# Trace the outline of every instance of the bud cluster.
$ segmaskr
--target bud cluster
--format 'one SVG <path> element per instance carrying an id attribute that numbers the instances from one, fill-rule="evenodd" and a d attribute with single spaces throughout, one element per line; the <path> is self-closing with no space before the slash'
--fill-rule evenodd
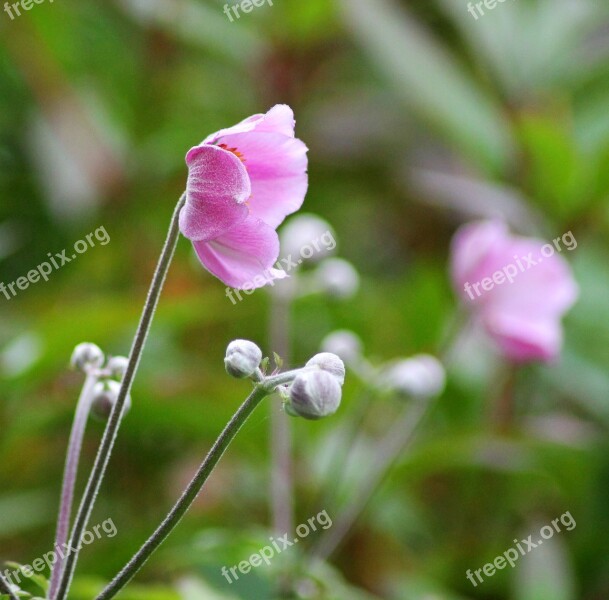
<path id="1" fill-rule="evenodd" d="M 127 370 L 129 360 L 122 356 L 114 356 L 109 358 L 104 367 L 105 356 L 102 350 L 96 345 L 92 343 L 80 343 L 73 351 L 70 365 L 97 379 L 91 397 L 91 413 L 104 422 L 108 419 L 117 400 L 121 386 L 121 382 Z M 124 414 L 131 408 L 131 398 L 128 394 L 123 410 Z"/>

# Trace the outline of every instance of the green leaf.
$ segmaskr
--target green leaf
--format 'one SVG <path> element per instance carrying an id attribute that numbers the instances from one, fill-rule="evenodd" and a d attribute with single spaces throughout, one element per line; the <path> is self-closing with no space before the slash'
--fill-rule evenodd
<path id="1" fill-rule="evenodd" d="M 43 576 L 34 572 L 31 566 L 27 567 L 30 574 L 25 571 L 26 566 L 18 563 L 7 561 L 6 565 L 22 574 L 25 578 L 29 580 L 42 590 L 46 594 L 49 587 L 49 583 L 47 579 Z"/>
<path id="2" fill-rule="evenodd" d="M 284 363 L 283 359 L 275 352 L 273 352 L 274 360 L 274 362 L 277 368 L 280 369 L 283 367 Z"/>
<path id="3" fill-rule="evenodd" d="M 514 152 L 513 140 L 500 107 L 482 88 L 444 46 L 417 23 L 405 10 L 400 10 L 392 0 L 341 0 L 347 20 L 355 34 L 378 67 L 394 83 L 398 92 L 408 105 L 435 126 L 457 147 L 468 155 L 489 172 L 501 172 L 511 163 Z"/>

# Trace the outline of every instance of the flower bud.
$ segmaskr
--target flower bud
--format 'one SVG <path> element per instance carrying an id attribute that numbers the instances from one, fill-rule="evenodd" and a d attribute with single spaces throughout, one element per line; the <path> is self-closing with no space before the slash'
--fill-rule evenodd
<path id="1" fill-rule="evenodd" d="M 335 376 L 326 371 L 320 369 L 315 371 L 304 371 L 297 375 L 290 388 L 290 399 L 287 412 L 312 420 L 316 420 L 334 414 L 340 406 L 342 393 L 342 389 Z"/>
<path id="2" fill-rule="evenodd" d="M 301 259 L 308 261 L 317 261 L 329 255 L 336 246 L 333 228 L 325 220 L 313 214 L 302 213 L 287 222 L 280 231 L 280 240 L 282 251 L 282 256 L 291 258 L 296 262 Z M 301 251 L 306 248 L 314 248 L 310 257 L 304 258 Z"/>
<path id="3" fill-rule="evenodd" d="M 330 258 L 325 260 L 320 264 L 315 273 L 316 279 L 324 292 L 333 297 L 342 299 L 346 299 L 355 295 L 359 287 L 360 278 L 358 273 L 354 267 L 348 261 L 338 258 Z"/>
<path id="4" fill-rule="evenodd" d="M 105 380 L 97 383 L 94 387 L 91 408 L 91 413 L 101 421 L 107 421 L 118 398 L 121 384 L 113 380 Z M 126 398 L 123 410 L 123 416 L 131 409 L 131 398 L 129 394 Z"/>
<path id="5" fill-rule="evenodd" d="M 262 360 L 262 352 L 256 344 L 247 340 L 235 340 L 228 345 L 224 362 L 227 373 L 236 378 L 244 378 L 251 377 L 257 370 Z"/>
<path id="6" fill-rule="evenodd" d="M 82 343 L 76 346 L 72 354 L 70 362 L 73 368 L 77 368 L 82 371 L 89 367 L 96 368 L 101 367 L 104 361 L 104 354 L 98 346 L 92 343 Z"/>
<path id="7" fill-rule="evenodd" d="M 341 386 L 344 384 L 345 378 L 345 367 L 343 361 L 335 354 L 327 352 L 323 352 L 315 355 L 306 364 L 307 367 L 316 366 L 322 370 L 334 375 Z"/>
<path id="8" fill-rule="evenodd" d="M 321 345 L 322 350 L 326 352 L 338 355 L 342 360 L 348 364 L 358 361 L 362 357 L 363 351 L 363 346 L 359 337 L 351 331 L 345 330 L 337 330 L 325 337 Z"/>
<path id="9" fill-rule="evenodd" d="M 109 359 L 106 366 L 111 376 L 119 380 L 120 381 L 124 377 L 129 361 L 128 357 L 118 356 L 114 356 Z"/>
<path id="10" fill-rule="evenodd" d="M 441 394 L 445 385 L 445 371 L 443 366 L 434 356 L 422 354 L 408 359 L 401 360 L 386 371 L 384 384 L 390 389 L 395 391 L 402 395 L 423 398 L 435 397 Z"/>

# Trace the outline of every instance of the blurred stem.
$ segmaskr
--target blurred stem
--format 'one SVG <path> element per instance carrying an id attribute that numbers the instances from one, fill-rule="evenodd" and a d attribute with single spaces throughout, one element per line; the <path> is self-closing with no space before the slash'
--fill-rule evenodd
<path id="1" fill-rule="evenodd" d="M 0 571 L 0 592 L 9 596 L 10 600 L 19 600 L 15 594 L 12 591 L 9 584 Z"/>
<path id="2" fill-rule="evenodd" d="M 88 369 L 77 405 L 69 441 L 63 477 L 60 507 L 54 548 L 61 548 L 68 540 L 76 480 L 84 436 L 90 411 L 93 390 L 98 378 L 96 369 Z M 63 556 L 53 565 L 51 575 L 48 597 L 53 598 L 56 593 L 64 562 Z"/>
<path id="3" fill-rule="evenodd" d="M 515 387 L 518 370 L 518 366 L 513 363 L 509 363 L 501 388 L 494 404 L 492 418 L 491 416 L 492 424 L 499 433 L 506 433 L 510 431 L 514 425 L 515 415 Z"/>
<path id="4" fill-rule="evenodd" d="M 409 444 L 423 421 L 431 410 L 435 403 L 434 398 L 413 406 L 412 411 L 405 409 L 403 416 L 386 436 L 382 439 L 371 469 L 362 481 L 357 492 L 335 524 L 319 541 L 313 548 L 312 553 L 314 559 L 325 560 L 338 548 L 373 496 L 376 489 L 382 482 L 394 463 Z M 462 332 L 469 322 L 469 317 L 461 305 L 453 314 L 439 345 L 438 355 L 446 367 L 452 360 Z M 353 419 L 352 423 L 358 427 L 365 415 L 365 406 L 360 406 Z M 332 483 L 334 490 L 337 483 Z"/>
<path id="5" fill-rule="evenodd" d="M 356 405 L 349 413 L 345 423 L 337 437 L 331 456 L 327 474 L 322 477 L 325 483 L 313 506 L 322 508 L 336 504 L 344 477 L 358 432 L 364 423 L 374 397 L 372 390 L 367 389 L 356 399 Z"/>
<path id="6" fill-rule="evenodd" d="M 263 383 L 257 385 L 229 422 L 214 444 L 201 465 L 198 471 L 189 484 L 178 501 L 161 524 L 108 586 L 94 600 L 108 600 L 116 595 L 135 575 L 175 528 L 194 502 L 220 459 L 240 429 L 264 397 L 272 393 L 272 388 L 269 388 Z"/>
<path id="7" fill-rule="evenodd" d="M 279 536 L 293 531 L 293 488 L 291 424 L 283 411 L 273 403 L 271 407 L 271 488 L 273 531 Z M 270 341 L 271 347 L 281 358 L 286 364 L 290 364 L 290 320 L 291 296 L 273 292 L 272 299 L 270 326 Z M 286 598 L 290 597 L 292 585 L 289 570 L 280 577 L 279 586 L 279 598 Z"/>
<path id="8" fill-rule="evenodd" d="M 183 194 L 175 208 L 164 246 L 155 271 L 137 331 L 132 346 L 126 371 L 122 381 L 117 400 L 114 406 L 105 430 L 77 515 L 70 540 L 71 551 L 67 556 L 57 594 L 52 600 L 65 600 L 69 589 L 77 562 L 82 536 L 86 528 L 109 461 L 119 428 L 124 406 L 135 376 L 167 273 L 172 260 L 179 237 L 179 215 L 187 197 Z"/>
<path id="9" fill-rule="evenodd" d="M 433 399 L 423 401 L 413 401 L 412 407 L 404 409 L 403 415 L 395 424 L 390 431 L 381 441 L 371 467 L 360 483 L 359 488 L 351 498 L 349 503 L 335 523 L 326 533 L 313 548 L 312 553 L 313 559 L 324 561 L 339 547 L 354 524 L 363 512 L 376 491 L 400 455 L 410 443 L 421 424 L 434 404 Z"/>

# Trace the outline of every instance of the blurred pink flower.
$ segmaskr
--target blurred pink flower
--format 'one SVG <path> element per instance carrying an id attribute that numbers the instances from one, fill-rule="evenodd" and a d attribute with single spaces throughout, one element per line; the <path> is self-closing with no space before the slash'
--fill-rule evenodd
<path id="1" fill-rule="evenodd" d="M 453 282 L 458 293 L 488 334 L 496 343 L 504 356 L 515 362 L 551 361 L 560 354 L 563 336 L 561 319 L 577 300 L 578 288 L 567 261 L 557 252 L 575 248 L 578 244 L 570 232 L 561 238 L 553 245 L 540 240 L 511 235 L 504 223 L 497 221 L 488 221 L 464 225 L 453 237 L 451 252 L 451 269 Z M 573 243 L 568 245 L 567 238 Z"/>
<path id="2" fill-rule="evenodd" d="M 295 122 L 292 109 L 285 105 L 277 105 L 264 114 L 254 115 L 232 127 L 213 134 L 188 152 L 186 160 L 189 170 L 186 193 L 186 203 L 180 215 L 180 228 L 183 235 L 192 241 L 197 255 L 207 270 L 231 287 L 251 289 L 263 286 L 275 278 L 284 278 L 286 272 L 272 268 L 279 256 L 279 240 L 275 230 L 285 217 L 301 208 L 308 187 L 306 145 L 294 135 Z"/>

